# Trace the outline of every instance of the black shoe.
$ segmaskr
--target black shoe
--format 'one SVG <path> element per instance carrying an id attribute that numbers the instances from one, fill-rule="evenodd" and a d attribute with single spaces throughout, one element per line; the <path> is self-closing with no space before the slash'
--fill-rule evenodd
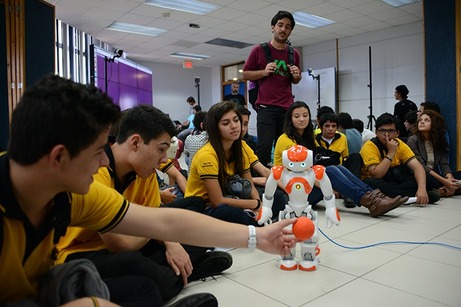
<path id="1" fill-rule="evenodd" d="M 356 206 L 356 204 L 352 199 L 345 197 L 344 196 L 343 203 L 346 208 L 355 208 Z"/>
<path id="2" fill-rule="evenodd" d="M 232 256 L 229 253 L 221 251 L 210 251 L 206 252 L 199 263 L 195 265 L 192 274 L 188 278 L 189 282 L 206 278 L 211 276 L 220 274 L 231 266 L 233 262 Z"/>
<path id="3" fill-rule="evenodd" d="M 198 294 L 193 294 L 185 297 L 179 300 L 173 304 L 168 306 L 171 307 L 216 307 L 218 306 L 218 302 L 215 296 L 211 294 L 207 293 L 196 293 Z"/>
<path id="4" fill-rule="evenodd" d="M 427 191 L 428 196 L 429 200 L 429 204 L 433 204 L 438 201 L 440 200 L 440 193 L 436 190 L 429 190 L 431 191 Z"/>

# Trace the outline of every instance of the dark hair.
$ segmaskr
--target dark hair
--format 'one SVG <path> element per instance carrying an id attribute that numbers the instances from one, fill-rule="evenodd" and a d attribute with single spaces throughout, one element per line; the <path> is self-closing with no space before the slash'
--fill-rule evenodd
<path id="1" fill-rule="evenodd" d="M 383 125 L 394 124 L 396 128 L 399 127 L 399 123 L 400 123 L 399 119 L 395 116 L 389 113 L 384 113 L 378 117 L 375 124 L 375 128 L 378 129 Z"/>
<path id="2" fill-rule="evenodd" d="M 45 155 L 55 146 L 61 144 L 65 146 L 71 158 L 75 157 L 82 151 L 94 143 L 101 134 L 109 129 L 111 125 L 117 122 L 120 112 L 119 107 L 113 104 L 111 98 L 93 85 L 85 85 L 54 75 L 49 75 L 41 79 L 34 85 L 26 89 L 20 101 L 12 114 L 11 127 L 11 133 L 8 148 L 8 154 L 11 159 L 22 165 L 30 165 L 36 162 Z"/>
<path id="3" fill-rule="evenodd" d="M 272 18 L 271 22 L 271 26 L 275 26 L 279 20 L 283 19 L 284 18 L 288 18 L 291 22 L 291 29 L 294 29 L 295 25 L 295 20 L 293 16 L 290 12 L 286 11 L 278 11 L 276 15 Z"/>
<path id="4" fill-rule="evenodd" d="M 428 110 L 432 110 L 436 112 L 441 113 L 440 108 L 438 104 L 434 102 L 426 101 L 427 102 L 422 102 L 420 105 L 424 107 L 424 111 Z"/>
<path id="5" fill-rule="evenodd" d="M 319 120 L 319 124 L 320 128 L 322 128 L 324 124 L 328 121 L 335 123 L 338 125 L 338 117 L 336 114 L 332 113 L 326 113 L 322 115 L 321 115 Z"/>
<path id="6" fill-rule="evenodd" d="M 344 129 L 349 129 L 353 128 L 352 122 L 352 118 L 350 114 L 345 112 L 342 112 L 337 115 L 339 125 Z"/>
<path id="7" fill-rule="evenodd" d="M 250 116 L 251 115 L 251 111 L 249 110 L 244 106 L 240 104 L 237 104 L 237 111 L 242 115 L 246 115 Z"/>
<path id="8" fill-rule="evenodd" d="M 352 122 L 352 127 L 356 129 L 361 133 L 364 131 L 364 124 L 362 120 L 358 119 L 353 119 Z"/>
<path id="9" fill-rule="evenodd" d="M 224 115 L 232 111 L 235 112 L 239 119 L 242 128 L 242 115 L 237 111 L 237 106 L 234 102 L 222 101 L 213 105 L 209 110 L 206 117 L 206 130 L 208 134 L 208 140 L 218 156 L 219 168 L 218 180 L 222 189 L 224 188 L 225 181 L 229 175 L 225 171 L 226 160 L 223 146 L 222 145 L 219 129 L 219 123 Z M 241 176 L 243 175 L 243 155 L 241 138 L 234 141 L 231 147 L 231 155 L 230 160 L 234 161 L 235 173 Z"/>
<path id="10" fill-rule="evenodd" d="M 197 105 L 192 108 L 192 109 L 196 111 L 197 112 L 201 111 L 202 110 L 201 106 Z"/>
<path id="11" fill-rule="evenodd" d="M 417 121 L 418 116 L 417 115 L 417 111 L 410 111 L 406 113 L 404 117 L 404 120 L 408 122 L 409 124 L 414 125 Z"/>
<path id="12" fill-rule="evenodd" d="M 206 111 L 200 111 L 196 113 L 193 120 L 194 130 L 198 131 L 200 132 L 204 130 L 205 126 L 205 124 L 203 125 L 203 129 L 201 125 L 203 123 L 205 123 L 205 120 L 207 113 Z"/>
<path id="13" fill-rule="evenodd" d="M 145 144 L 147 144 L 152 140 L 157 138 L 165 132 L 172 137 L 176 135 L 177 131 L 169 116 L 153 106 L 143 105 L 139 105 L 125 111 L 120 121 L 118 134 L 116 138 L 116 143 L 123 144 L 132 134 L 139 134 L 142 138 Z"/>
<path id="14" fill-rule="evenodd" d="M 404 85 L 400 85 L 396 87 L 395 90 L 397 92 L 404 98 L 406 99 L 408 96 L 409 91 L 407 87 Z"/>
<path id="15" fill-rule="evenodd" d="M 189 96 L 186 101 L 189 103 L 191 102 L 195 103 L 195 101 L 194 97 L 190 96 Z"/>
<path id="16" fill-rule="evenodd" d="M 420 116 L 425 115 L 429 116 L 431 119 L 431 130 L 429 134 L 429 138 L 428 141 L 430 141 L 435 151 L 439 150 L 443 152 L 448 152 L 449 146 L 446 137 L 446 124 L 443 118 L 440 113 L 432 110 L 424 110 Z M 420 140 L 425 141 L 426 140 L 420 131 L 416 128 L 415 134 Z"/>
<path id="17" fill-rule="evenodd" d="M 302 101 L 295 101 L 288 110 L 286 114 L 284 126 L 284 133 L 291 139 L 296 142 L 296 144 L 305 146 L 309 149 L 314 150 L 315 148 L 314 135 L 314 131 L 310 109 L 308 105 Z M 297 130 L 293 125 L 292 120 L 292 115 L 295 109 L 299 108 L 305 108 L 308 110 L 309 118 L 309 122 L 307 126 L 302 135 L 299 134 Z"/>
<path id="18" fill-rule="evenodd" d="M 334 110 L 331 107 L 327 106 L 323 106 L 317 109 L 317 115 L 316 117 L 319 121 L 320 119 L 320 117 L 324 114 L 330 113 L 335 114 Z"/>

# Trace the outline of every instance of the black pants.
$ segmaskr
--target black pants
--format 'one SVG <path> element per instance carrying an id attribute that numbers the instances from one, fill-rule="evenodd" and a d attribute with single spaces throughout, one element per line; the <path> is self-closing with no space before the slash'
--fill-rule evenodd
<path id="1" fill-rule="evenodd" d="M 388 171 L 388 172 L 382 179 L 374 178 L 365 178 L 363 181 L 367 184 L 374 189 L 379 189 L 386 195 L 393 198 L 399 195 L 412 197 L 416 194 L 418 187 L 416 180 L 413 173 L 409 168 L 405 166 L 401 166 L 401 169 L 397 172 Z"/>
<path id="2" fill-rule="evenodd" d="M 361 153 L 354 153 L 350 155 L 349 156 L 346 161 L 343 162 L 343 166 L 346 168 L 359 179 L 361 178 L 362 158 L 360 154 Z"/>
<path id="3" fill-rule="evenodd" d="M 79 258 L 84 258 L 88 259 L 94 263 L 101 277 L 106 283 L 111 293 L 117 294 L 123 292 L 131 293 L 133 284 L 127 283 L 123 284 L 117 281 L 117 278 L 129 276 L 137 276 L 150 279 L 154 283 L 160 294 L 162 300 L 170 299 L 178 294 L 184 287 L 182 276 L 177 276 L 167 262 L 165 254 L 165 246 L 151 239 L 141 251 L 133 252 L 129 252 L 113 253 L 107 250 L 76 253 L 68 256 L 66 261 Z M 194 266 L 199 263 L 208 248 L 183 245 L 188 254 Z"/>
<path id="4" fill-rule="evenodd" d="M 258 157 L 260 162 L 266 167 L 271 161 L 271 156 L 273 144 L 277 141 L 278 137 L 283 133 L 283 129 L 285 117 L 287 110 L 280 107 L 272 106 L 259 105 L 257 115 L 257 132 L 258 142 L 255 153 Z"/>

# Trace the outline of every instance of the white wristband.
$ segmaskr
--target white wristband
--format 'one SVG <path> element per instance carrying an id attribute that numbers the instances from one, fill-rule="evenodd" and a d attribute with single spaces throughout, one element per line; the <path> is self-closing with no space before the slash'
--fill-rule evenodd
<path id="1" fill-rule="evenodd" d="M 249 231 L 248 244 L 248 248 L 251 252 L 255 250 L 256 248 L 257 242 L 256 235 L 256 231 L 255 226 L 251 225 L 248 226 Z"/>

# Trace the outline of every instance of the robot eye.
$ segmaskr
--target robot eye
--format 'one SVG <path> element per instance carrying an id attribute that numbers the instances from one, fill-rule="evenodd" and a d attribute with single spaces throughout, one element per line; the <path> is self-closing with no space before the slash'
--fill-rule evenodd
<path id="1" fill-rule="evenodd" d="M 290 162 L 289 165 L 290 167 L 294 167 L 294 163 L 292 162 Z"/>
<path id="2" fill-rule="evenodd" d="M 302 168 L 306 167 L 306 163 L 304 162 L 302 162 L 301 165 L 301 167 L 304 167 Z"/>

